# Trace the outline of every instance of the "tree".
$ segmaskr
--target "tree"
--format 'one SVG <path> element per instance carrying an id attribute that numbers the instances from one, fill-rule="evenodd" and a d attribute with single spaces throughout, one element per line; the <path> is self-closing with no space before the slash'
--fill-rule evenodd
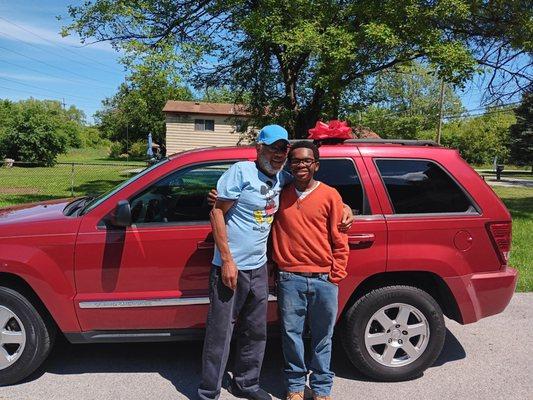
<path id="1" fill-rule="evenodd" d="M 512 65 L 524 52 L 532 50 L 533 25 L 529 3 L 523 0 L 489 1 L 443 0 L 434 2 L 406 0 L 364 1 L 246 0 L 206 0 L 195 2 L 188 0 L 149 0 L 138 2 L 95 0 L 68 8 L 72 22 L 62 33 L 77 32 L 84 41 L 110 41 L 115 47 L 127 51 L 126 63 L 157 55 L 164 65 L 174 64 L 181 74 L 187 73 L 196 88 L 229 86 L 236 94 L 251 93 L 249 106 L 258 124 L 275 121 L 285 124 L 294 137 L 303 137 L 319 118 L 334 118 L 341 114 L 344 101 L 355 97 L 376 73 L 413 60 L 420 60 L 430 65 L 449 83 L 462 83 L 473 74 L 478 66 L 494 69 L 509 77 L 515 86 L 531 85 L 531 77 L 524 62 L 518 67 Z M 506 90 L 505 80 L 501 77 L 491 81 L 491 86 Z"/>
<path id="2" fill-rule="evenodd" d="M 440 81 L 426 66 L 415 63 L 411 65 L 398 66 L 389 71 L 383 71 L 378 74 L 373 85 L 373 91 L 368 97 L 372 104 L 363 111 L 349 116 L 349 120 L 368 127 L 384 138 L 393 138 L 416 139 L 421 132 L 426 130 L 435 129 L 438 124 Z M 449 85 L 445 85 L 443 108 L 445 115 L 459 115 L 463 110 L 460 99 Z"/>
<path id="3" fill-rule="evenodd" d="M 512 109 L 493 108 L 488 108 L 484 115 L 456 120 L 447 123 L 443 126 L 441 143 L 445 146 L 458 149 L 462 157 L 470 163 L 475 164 L 485 164 L 492 163 L 495 156 L 503 162 L 509 158 L 508 137 L 509 128 L 516 120 Z M 435 131 L 432 130 L 425 133 L 430 137 L 434 137 Z M 424 136 L 423 132 L 420 136 Z"/>
<path id="4" fill-rule="evenodd" d="M 515 109 L 516 123 L 510 127 L 509 136 L 510 161 L 519 165 L 530 165 L 533 173 L 533 92 L 524 93 L 521 104 Z"/>
<path id="5" fill-rule="evenodd" d="M 95 118 L 104 136 L 110 140 L 122 142 L 123 150 L 126 150 L 127 140 L 130 144 L 139 141 L 146 141 L 148 133 L 152 133 L 154 143 L 165 143 L 165 116 L 162 110 L 167 100 L 192 100 L 192 94 L 187 88 L 178 85 L 175 80 L 171 79 L 166 71 L 155 68 L 151 69 L 144 65 L 137 68 L 119 88 L 117 93 L 113 97 L 105 99 L 103 103 L 104 109 L 95 113 Z"/>
<path id="6" fill-rule="evenodd" d="M 71 122 L 65 117 L 65 113 L 58 101 L 29 99 L 13 103 L 6 101 L 1 102 L 1 108 L 10 112 L 10 117 L 0 121 L 0 126 L 3 126 L 4 132 L 0 139 L 0 152 L 5 157 L 12 158 L 16 160 L 41 163 L 47 165 L 54 165 L 57 155 L 65 152 L 69 143 L 69 130 L 72 126 Z M 0 118 L 6 114 L 0 111 Z"/>

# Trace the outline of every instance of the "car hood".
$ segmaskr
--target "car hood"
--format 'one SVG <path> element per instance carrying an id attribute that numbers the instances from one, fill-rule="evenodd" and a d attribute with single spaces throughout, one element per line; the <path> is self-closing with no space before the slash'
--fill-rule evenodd
<path id="1" fill-rule="evenodd" d="M 79 221 L 74 221 L 79 218 L 65 216 L 63 213 L 64 208 L 72 199 L 59 199 L 35 203 L 23 204 L 4 208 L 0 208 L 0 237 L 11 236 L 31 235 L 36 234 L 72 233 L 76 232 Z"/>

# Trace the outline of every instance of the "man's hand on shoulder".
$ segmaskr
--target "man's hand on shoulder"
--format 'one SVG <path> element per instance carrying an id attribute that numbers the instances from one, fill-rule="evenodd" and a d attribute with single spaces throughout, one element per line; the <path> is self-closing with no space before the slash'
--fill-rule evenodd
<path id="1" fill-rule="evenodd" d="M 207 204 L 208 202 L 209 206 L 213 206 L 216 202 L 217 201 L 218 193 L 216 189 L 211 189 L 207 196 Z"/>
<path id="2" fill-rule="evenodd" d="M 354 221 L 354 216 L 352 210 L 348 205 L 344 204 L 343 205 L 343 210 L 341 222 L 338 225 L 338 227 L 339 231 L 344 233 L 348 231 L 351 227 Z"/>

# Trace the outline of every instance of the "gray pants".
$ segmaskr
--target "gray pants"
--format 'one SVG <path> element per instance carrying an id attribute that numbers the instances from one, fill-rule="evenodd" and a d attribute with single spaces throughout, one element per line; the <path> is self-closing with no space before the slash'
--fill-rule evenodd
<path id="1" fill-rule="evenodd" d="M 259 387 L 259 379 L 266 343 L 266 317 L 268 301 L 268 274 L 266 264 L 257 269 L 238 272 L 237 288 L 233 291 L 223 284 L 220 267 L 214 266 L 211 271 L 209 285 L 210 306 L 207 318 L 202 360 L 202 380 L 198 390 L 199 398 L 203 400 L 213 400 L 219 397 L 224 373 L 229 354 L 231 339 L 236 321 L 238 321 L 236 339 L 234 374 L 234 382 L 239 389 L 244 392 L 255 392 Z"/>

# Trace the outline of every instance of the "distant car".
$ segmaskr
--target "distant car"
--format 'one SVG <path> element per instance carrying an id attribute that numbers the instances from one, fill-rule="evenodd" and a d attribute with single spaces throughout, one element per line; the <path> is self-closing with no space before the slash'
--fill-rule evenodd
<path id="1" fill-rule="evenodd" d="M 208 304 L 208 278 L 214 245 L 212 237 L 206 195 L 229 165 L 241 160 L 255 160 L 256 154 L 254 147 L 203 149 L 179 153 L 150 167 L 106 194 L 94 199 L 60 200 L 0 209 L 0 384 L 16 383 L 36 369 L 49 353 L 58 329 L 71 343 L 162 341 L 202 337 Z M 340 284 L 338 326 L 346 353 L 357 369 L 373 379 L 390 381 L 405 380 L 420 374 L 436 360 L 443 346 L 446 331 L 443 314 L 464 325 L 503 311 L 513 295 L 518 273 L 508 265 L 511 237 L 511 216 L 494 192 L 456 151 L 425 142 L 373 140 L 348 140 L 341 144 L 321 146 L 321 167 L 316 178 L 336 188 L 357 217 L 349 232 L 350 253 L 347 278 Z M 275 296 L 271 294 L 267 321 L 274 330 L 278 319 Z"/>

